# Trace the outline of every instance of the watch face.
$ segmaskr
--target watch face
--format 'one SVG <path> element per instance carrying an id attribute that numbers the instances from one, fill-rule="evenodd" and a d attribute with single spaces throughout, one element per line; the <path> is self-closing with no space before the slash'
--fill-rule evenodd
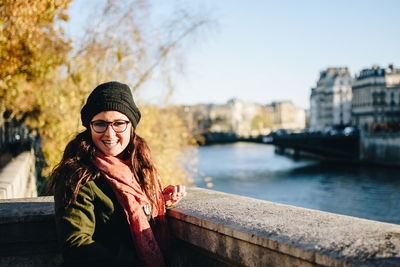
<path id="1" fill-rule="evenodd" d="M 151 205 L 149 204 L 147 204 L 143 206 L 143 210 L 144 212 L 148 217 L 151 213 Z"/>

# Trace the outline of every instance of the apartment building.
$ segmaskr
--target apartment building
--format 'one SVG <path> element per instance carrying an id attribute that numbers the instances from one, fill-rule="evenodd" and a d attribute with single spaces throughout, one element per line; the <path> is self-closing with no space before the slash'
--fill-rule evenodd
<path id="1" fill-rule="evenodd" d="M 361 70 L 359 74 L 355 77 L 352 88 L 353 93 L 352 108 L 352 120 L 353 124 L 368 129 L 378 124 L 387 124 L 400 122 L 400 68 L 395 68 L 392 64 L 385 68 L 380 68 L 379 66 L 375 65 L 370 68 Z"/>
<path id="2" fill-rule="evenodd" d="M 347 125 L 351 123 L 352 93 L 352 78 L 347 67 L 331 67 L 320 72 L 320 76 L 317 82 L 316 87 L 312 89 L 310 99 L 310 130 L 322 130 L 328 127 Z"/>
<path id="3" fill-rule="evenodd" d="M 280 101 L 278 102 L 272 102 L 270 106 L 272 108 L 273 120 L 273 124 L 275 129 L 303 130 L 306 125 L 306 115 L 305 110 L 296 106 L 290 101 Z"/>
<path id="4" fill-rule="evenodd" d="M 255 122 L 256 121 L 262 122 L 262 116 L 268 115 L 263 112 L 262 106 L 254 103 L 248 103 L 234 97 L 225 104 L 221 105 L 211 105 L 211 107 L 209 115 L 211 123 L 210 132 L 232 132 L 240 136 L 247 137 L 253 135 L 257 135 L 264 131 L 264 126 L 260 123 L 256 123 L 258 125 L 254 126 Z"/>
<path id="5" fill-rule="evenodd" d="M 295 106 L 292 102 L 288 101 L 273 102 L 269 105 L 263 105 L 254 103 L 250 103 L 234 98 L 223 104 L 200 104 L 192 106 L 184 106 L 181 111 L 181 115 L 185 120 L 187 124 L 194 134 L 201 134 L 209 132 L 216 132 L 233 133 L 242 137 L 265 135 L 277 129 L 301 130 L 305 128 L 306 119 L 305 110 Z"/>

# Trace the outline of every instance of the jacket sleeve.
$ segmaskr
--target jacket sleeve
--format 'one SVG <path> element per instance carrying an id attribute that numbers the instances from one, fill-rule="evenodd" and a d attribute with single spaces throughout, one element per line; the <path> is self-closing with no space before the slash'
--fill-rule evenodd
<path id="1" fill-rule="evenodd" d="M 56 183 L 55 194 L 55 213 L 58 238 L 61 246 L 66 267 L 67 266 L 107 266 L 117 264 L 138 262 L 135 258 L 131 258 L 125 248 L 121 247 L 117 250 L 113 251 L 95 242 L 93 239 L 96 223 L 94 200 L 94 196 L 90 182 L 80 188 L 76 200 L 66 208 L 63 207 L 62 196 L 62 189 Z"/>

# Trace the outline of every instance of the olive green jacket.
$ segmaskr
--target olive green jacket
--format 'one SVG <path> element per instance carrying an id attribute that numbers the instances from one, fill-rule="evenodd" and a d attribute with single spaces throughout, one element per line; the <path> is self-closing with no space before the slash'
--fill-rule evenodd
<path id="1" fill-rule="evenodd" d="M 55 212 L 57 233 L 66 266 L 140 266 L 141 264 L 137 257 L 134 247 L 129 227 L 123 210 L 115 196 L 111 188 L 107 183 L 104 178 L 99 178 L 94 181 L 89 182 L 80 188 L 76 199 L 69 207 L 64 208 L 62 196 L 64 190 L 61 185 L 56 183 L 55 192 Z"/>

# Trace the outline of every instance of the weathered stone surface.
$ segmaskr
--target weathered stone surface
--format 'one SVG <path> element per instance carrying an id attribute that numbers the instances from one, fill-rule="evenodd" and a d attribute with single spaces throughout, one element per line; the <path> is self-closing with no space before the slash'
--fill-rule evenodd
<path id="1" fill-rule="evenodd" d="M 178 257 L 179 266 L 348 266 L 400 266 L 400 225 L 384 223 L 285 205 L 198 188 L 188 188 L 188 196 L 177 205 L 177 207 L 168 211 L 169 222 L 174 236 L 178 237 L 181 253 Z M 41 197 L 37 198 L 0 200 L 0 266 L 42 266 L 44 257 L 52 265 L 61 264 L 61 256 L 57 246 L 52 197 Z"/>
<path id="2" fill-rule="evenodd" d="M 46 221 L 50 219 L 54 221 L 54 201 L 52 196 L 45 197 L 22 198 L 10 199 L 6 199 L 0 200 L 0 224 L 20 222 Z"/>
<path id="3" fill-rule="evenodd" d="M 12 159 L 4 168 L 0 170 L 0 199 L 18 198 L 31 197 L 37 197 L 35 170 L 35 159 L 33 153 L 29 151 L 30 152 L 23 152 L 15 158 Z"/>
<path id="4" fill-rule="evenodd" d="M 54 216 L 54 204 L 53 197 L 35 197 L 37 198 L 11 199 L 0 200 L 0 266 L 58 266 L 63 262 L 57 241 Z"/>
<path id="5" fill-rule="evenodd" d="M 400 166 L 400 135 L 397 133 L 388 133 L 372 134 L 362 133 L 360 140 L 360 161 L 366 162 L 377 163 L 381 165 Z"/>
<path id="6" fill-rule="evenodd" d="M 390 224 L 302 208 L 259 200 L 197 188 L 188 189 L 188 197 L 175 208 L 169 212 L 170 216 L 176 219 L 213 232 L 217 233 L 270 250 L 314 264 L 329 266 L 351 264 L 365 266 L 387 265 L 400 266 L 400 225 Z M 205 240 L 199 241 L 200 230 L 192 229 L 195 233 L 181 231 L 180 233 L 185 240 L 203 243 L 212 250 L 217 251 L 221 237 L 216 240 Z M 244 264 L 250 266 L 262 258 L 257 258 Z M 223 251 L 222 254 L 229 255 L 230 251 Z"/>

